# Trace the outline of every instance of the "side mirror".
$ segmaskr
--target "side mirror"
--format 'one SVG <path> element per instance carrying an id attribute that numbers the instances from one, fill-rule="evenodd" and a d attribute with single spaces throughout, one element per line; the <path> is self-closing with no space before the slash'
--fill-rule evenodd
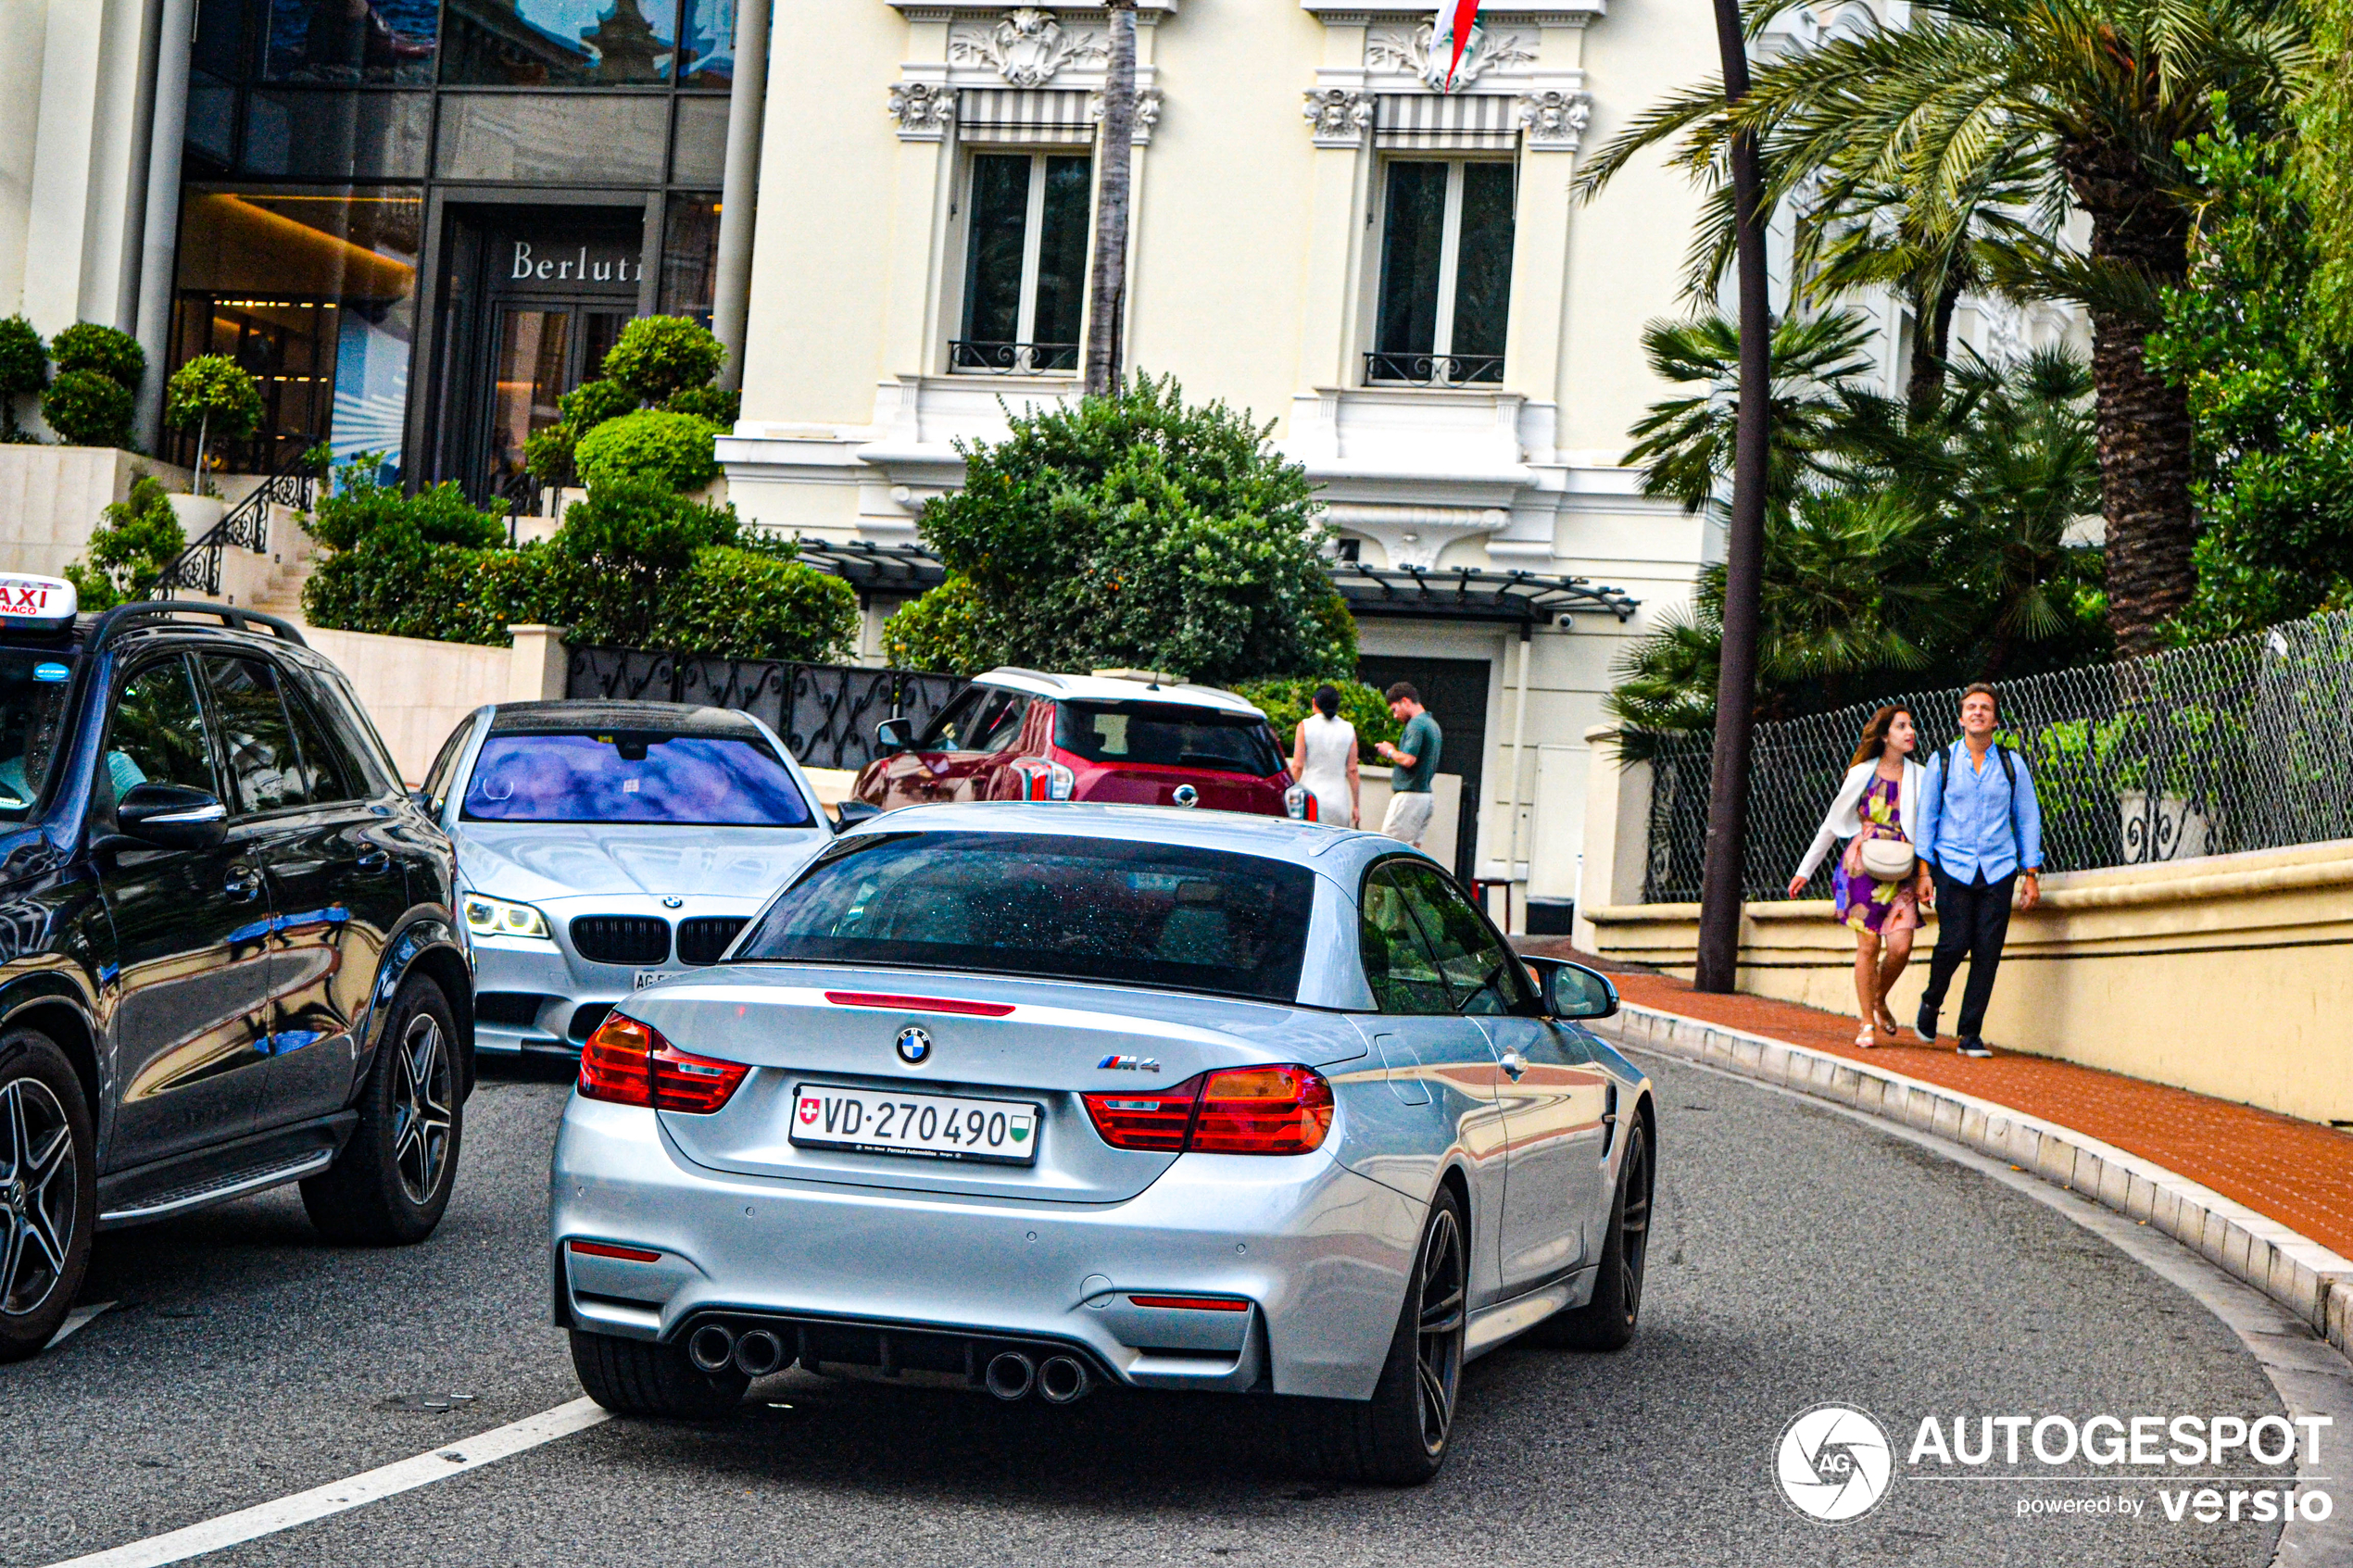
<path id="1" fill-rule="evenodd" d="M 914 740 L 912 719 L 902 716 L 885 719 L 876 726 L 875 748 L 877 754 L 885 756 L 913 749 Z"/>
<path id="2" fill-rule="evenodd" d="M 208 849 L 220 844 L 225 836 L 226 809 L 222 803 L 208 792 L 180 786 L 149 783 L 135 785 L 120 798 L 115 812 L 120 834 L 154 847 L 177 850 Z"/>
<path id="3" fill-rule="evenodd" d="M 1617 1013 L 1621 1002 L 1616 987 L 1606 976 L 1579 965 L 1559 960 L 1529 959 L 1526 960 L 1540 979 L 1543 1010 L 1547 1016 L 1562 1020 L 1579 1021 L 1607 1018 Z"/>
<path id="4" fill-rule="evenodd" d="M 869 802 L 859 799 L 849 799 L 837 804 L 834 830 L 837 834 L 845 833 L 861 823 L 881 814 L 881 809 Z"/>

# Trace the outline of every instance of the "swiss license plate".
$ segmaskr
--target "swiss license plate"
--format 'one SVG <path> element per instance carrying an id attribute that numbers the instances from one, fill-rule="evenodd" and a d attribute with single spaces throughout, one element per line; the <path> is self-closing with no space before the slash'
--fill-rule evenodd
<path id="1" fill-rule="evenodd" d="M 897 1094 L 807 1085 L 795 1086 L 789 1140 L 792 1144 L 935 1159 L 1027 1164 L 1035 1162 L 1039 1112 L 1033 1103 L 916 1094 Z"/>
<path id="2" fill-rule="evenodd" d="M 634 976 L 633 990 L 641 989 L 673 976 L 677 972 L 655 970 L 636 970 Z"/>

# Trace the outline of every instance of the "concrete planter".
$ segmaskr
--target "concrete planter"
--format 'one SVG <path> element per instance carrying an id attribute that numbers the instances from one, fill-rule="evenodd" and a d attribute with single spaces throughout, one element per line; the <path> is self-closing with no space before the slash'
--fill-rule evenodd
<path id="1" fill-rule="evenodd" d="M 58 577 L 67 564 L 85 557 L 89 536 L 101 522 L 104 507 L 126 499 L 136 478 L 150 473 L 170 489 L 185 490 L 191 477 L 186 470 L 116 449 L 24 445 L 0 445 L 0 570 Z"/>

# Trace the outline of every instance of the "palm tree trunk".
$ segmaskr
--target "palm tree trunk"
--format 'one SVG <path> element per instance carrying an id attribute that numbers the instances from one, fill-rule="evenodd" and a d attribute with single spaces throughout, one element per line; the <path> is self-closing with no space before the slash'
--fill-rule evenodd
<path id="1" fill-rule="evenodd" d="M 1135 40 L 1135 0 L 1106 0 L 1110 29 L 1110 52 L 1104 82 L 1096 222 L 1090 272 L 1085 392 L 1101 396 L 1114 392 L 1121 379 L 1121 332 L 1126 270 L 1136 82 Z"/>
<path id="2" fill-rule="evenodd" d="M 1907 372 L 1906 401 L 1915 418 L 1934 411 L 1941 404 L 1948 356 L 1952 322 L 1960 294 L 1958 284 L 1948 280 L 1932 302 L 1914 297 L 1915 327 Z"/>

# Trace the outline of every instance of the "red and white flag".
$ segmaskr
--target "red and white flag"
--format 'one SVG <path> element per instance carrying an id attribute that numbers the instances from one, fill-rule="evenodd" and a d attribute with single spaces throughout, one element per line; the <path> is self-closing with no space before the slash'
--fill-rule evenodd
<path id="1" fill-rule="evenodd" d="M 1452 55 L 1446 78 L 1445 90 L 1452 91 L 1454 76 L 1466 47 L 1471 31 L 1476 22 L 1479 0 L 1453 0 L 1451 34 Z M 1445 14 L 1442 7 L 1439 14 L 1441 19 Z"/>

